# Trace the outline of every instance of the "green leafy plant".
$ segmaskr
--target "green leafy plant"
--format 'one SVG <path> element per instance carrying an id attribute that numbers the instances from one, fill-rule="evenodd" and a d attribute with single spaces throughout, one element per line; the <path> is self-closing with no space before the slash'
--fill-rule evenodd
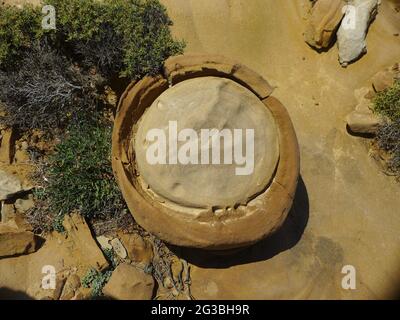
<path id="1" fill-rule="evenodd" d="M 66 138 L 56 148 L 55 154 L 50 157 L 48 176 L 49 183 L 46 189 L 47 195 L 50 199 L 52 210 L 62 215 L 78 209 L 87 218 L 112 215 L 126 207 L 114 178 L 111 166 L 111 124 L 100 120 L 87 119 L 71 125 Z"/>
<path id="2" fill-rule="evenodd" d="M 102 273 L 91 267 L 81 281 L 83 287 L 92 289 L 91 290 L 91 294 L 93 298 L 98 297 L 102 295 L 102 290 L 104 286 L 108 281 L 111 276 L 112 272 L 111 270 L 106 271 Z"/>
<path id="3" fill-rule="evenodd" d="M 45 178 L 43 186 L 34 193 L 37 205 L 28 215 L 28 219 L 36 231 L 49 231 L 53 229 L 60 232 L 64 231 L 62 225 L 64 216 L 76 210 L 89 219 L 109 219 L 118 218 L 126 210 L 126 206 L 113 175 L 111 164 L 111 125 L 110 121 L 87 116 L 70 125 L 63 141 L 56 146 L 54 154 L 49 157 L 42 171 Z"/>

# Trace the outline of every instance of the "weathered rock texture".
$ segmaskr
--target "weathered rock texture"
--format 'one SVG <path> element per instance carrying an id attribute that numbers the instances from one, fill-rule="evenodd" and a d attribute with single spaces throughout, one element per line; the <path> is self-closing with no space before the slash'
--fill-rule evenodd
<path id="1" fill-rule="evenodd" d="M 275 171 L 279 156 L 278 131 L 271 112 L 265 106 L 253 93 L 242 86 L 231 80 L 217 77 L 201 77 L 181 82 L 166 91 L 158 97 L 141 118 L 139 122 L 134 147 L 138 169 L 145 185 L 143 189 L 148 186 L 161 197 L 180 205 L 197 208 L 232 207 L 242 204 L 246 204 L 255 195 L 263 191 L 272 178 Z M 244 168 L 245 164 L 235 164 L 235 159 L 231 159 L 231 164 L 224 164 L 228 149 L 224 148 L 225 140 L 219 138 L 220 166 L 201 164 L 201 144 L 208 143 L 198 136 L 196 151 L 198 164 L 185 165 L 179 164 L 178 158 L 178 165 L 150 164 L 147 160 L 147 151 L 153 144 L 145 137 L 151 129 L 158 128 L 163 131 L 168 140 L 169 134 L 169 121 L 176 121 L 178 134 L 182 129 L 191 128 L 198 134 L 203 129 L 228 130 L 233 135 L 233 130 L 241 128 L 244 139 L 247 134 L 244 130 L 251 129 L 254 133 L 254 155 L 247 150 L 248 155 L 252 158 L 246 165 L 254 167 L 245 175 L 236 175 L 236 169 Z M 178 149 L 187 144 L 188 140 L 178 142 Z M 167 159 L 170 145 L 167 139 Z M 240 152 L 245 153 L 245 144 Z M 232 146 L 231 155 L 236 150 Z"/>
<path id="2" fill-rule="evenodd" d="M 20 230 L 18 228 L 14 227 L 9 224 L 0 223 L 0 258 L 18 255 L 31 253 L 36 251 L 38 243 L 37 241 L 38 239 L 32 232 Z"/>
<path id="3" fill-rule="evenodd" d="M 140 263 L 144 265 L 149 265 L 153 258 L 153 249 L 151 243 L 150 243 L 137 234 L 125 234 L 121 233 L 119 236 L 127 251 L 129 259 L 136 263 Z"/>
<path id="4" fill-rule="evenodd" d="M 5 130 L 0 130 L 1 133 L 0 138 L 0 163 L 8 164 L 12 164 L 14 156 L 15 152 L 15 134 L 14 130 L 10 129 L 3 129 Z"/>
<path id="5" fill-rule="evenodd" d="M 346 118 L 347 124 L 351 132 L 362 134 L 375 134 L 384 120 L 381 116 L 373 112 L 373 98 L 376 93 L 383 91 L 393 85 L 396 80 L 400 78 L 399 64 L 397 63 L 391 67 L 379 72 L 370 79 L 371 85 L 367 87 L 363 87 L 355 91 L 355 96 L 358 102 L 355 108 Z"/>
<path id="6" fill-rule="evenodd" d="M 154 284 L 154 280 L 152 276 L 144 273 L 143 271 L 129 264 L 120 264 L 113 272 L 110 279 L 103 289 L 103 292 L 106 297 L 119 300 L 149 300 L 153 298 Z"/>
<path id="7" fill-rule="evenodd" d="M 108 263 L 104 256 L 102 252 L 93 238 L 90 230 L 84 219 L 81 215 L 77 213 L 73 213 L 72 215 L 69 215 L 64 218 L 63 225 L 66 231 L 67 231 L 68 239 L 75 244 L 76 250 L 79 250 L 79 254 L 86 265 L 102 270 L 108 267 Z"/>
<path id="8" fill-rule="evenodd" d="M 299 174 L 299 151 L 296 136 L 289 116 L 284 106 L 276 99 L 270 96 L 271 88 L 266 81 L 249 69 L 236 63 L 228 64 L 226 59 L 216 56 L 199 56 L 195 55 L 174 57 L 166 61 L 164 68 L 166 77 L 173 85 L 187 79 L 205 76 L 213 76 L 231 79 L 248 88 L 259 97 L 272 114 L 278 130 L 280 157 L 275 174 L 268 188 L 244 206 L 239 207 L 191 211 L 185 206 L 176 207 L 170 206 L 154 197 L 149 196 L 148 191 L 143 189 L 137 178 L 138 172 L 136 167 L 134 153 L 131 141 L 137 127 L 135 125 L 145 111 L 168 87 L 168 81 L 161 76 L 155 77 L 146 77 L 137 83 L 130 85 L 120 99 L 113 132 L 113 170 L 126 201 L 137 222 L 146 229 L 165 241 L 176 245 L 209 249 L 227 249 L 250 245 L 274 233 L 282 224 L 286 218 L 293 200 Z"/>
<path id="9" fill-rule="evenodd" d="M 339 61 L 341 65 L 345 67 L 350 63 L 358 59 L 361 55 L 367 51 L 366 38 L 368 29 L 370 24 L 377 14 L 378 12 L 378 6 L 381 0 L 355 0 L 349 3 L 350 7 L 345 16 L 337 34 L 339 53 Z M 350 26 L 352 20 L 354 20 L 354 27 Z"/>
<path id="10" fill-rule="evenodd" d="M 0 201 L 3 201 L 9 199 L 14 196 L 18 193 L 24 191 L 24 189 L 21 184 L 20 180 L 14 175 L 12 175 L 2 170 L 0 170 Z"/>
<path id="11" fill-rule="evenodd" d="M 319 50 L 325 48 L 329 47 L 333 40 L 336 31 L 341 21 L 344 14 L 342 10 L 344 5 L 343 0 L 318 0 L 313 6 L 311 10 L 307 27 L 304 34 L 305 40 L 309 45 Z"/>

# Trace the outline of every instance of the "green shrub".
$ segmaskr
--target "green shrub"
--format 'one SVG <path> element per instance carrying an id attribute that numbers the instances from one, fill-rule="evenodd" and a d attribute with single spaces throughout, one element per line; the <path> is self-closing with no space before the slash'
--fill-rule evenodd
<path id="1" fill-rule="evenodd" d="M 126 207 L 119 189 L 114 179 L 111 164 L 111 124 L 104 121 L 90 119 L 80 121 L 71 125 L 66 138 L 57 146 L 54 154 L 49 158 L 47 174 L 48 183 L 41 195 L 41 199 L 47 199 L 50 211 L 58 214 L 56 220 L 61 221 L 64 215 L 76 210 L 89 219 L 94 217 L 101 218 L 114 216 Z"/>
<path id="2" fill-rule="evenodd" d="M 113 271 L 110 271 L 100 272 L 95 269 L 91 268 L 82 279 L 81 282 L 83 287 L 86 288 L 90 288 L 91 290 L 91 294 L 93 298 L 98 297 L 102 295 L 102 290 L 104 286 L 108 281 L 111 276 L 112 272 Z"/>
<path id="3" fill-rule="evenodd" d="M 63 0 L 47 0 L 45 4 L 51 4 L 56 8 L 57 16 L 57 38 L 67 42 L 72 48 L 73 52 L 79 55 L 84 63 L 97 67 L 104 74 L 116 73 L 131 78 L 139 78 L 147 74 L 154 74 L 160 71 L 163 61 L 170 56 L 183 52 L 184 43 L 173 41 L 169 28 L 172 24 L 164 7 L 156 0 L 105 0 L 101 2 L 94 0 L 71 0 L 67 2 Z"/>
<path id="4" fill-rule="evenodd" d="M 380 148 L 386 151 L 391 156 L 388 165 L 389 169 L 400 178 L 400 82 L 399 80 L 394 83 L 394 85 L 380 93 L 378 93 L 374 100 L 374 111 L 388 118 L 386 122 L 380 127 L 377 133 L 376 139 Z"/>
<path id="5" fill-rule="evenodd" d="M 28 5 L 21 9 L 14 6 L 2 5 L 0 12 L 0 68 L 5 69 L 9 69 L 15 67 L 19 57 L 28 49 L 30 48 L 33 42 L 41 36 L 41 13 L 38 9 Z"/>
<path id="6" fill-rule="evenodd" d="M 392 121 L 400 120 L 400 80 L 397 80 L 393 86 L 377 94 L 374 100 L 374 108 L 375 112 L 387 117 Z"/>
<path id="7" fill-rule="evenodd" d="M 46 0 L 43 4 L 52 4 L 56 10 L 56 30 L 41 30 L 41 9 L 27 6 L 22 9 L 10 6 L 1 7 L 0 16 L 0 100 L 6 107 L 7 117 L 0 120 L 3 124 L 19 126 L 22 130 L 39 128 L 47 130 L 61 126 L 81 111 L 91 107 L 95 109 L 100 101 L 96 97 L 101 85 L 118 75 L 136 79 L 145 75 L 158 73 L 165 59 L 172 55 L 182 52 L 184 44 L 173 40 L 169 28 L 172 23 L 164 7 L 156 0 Z M 93 73 L 94 66 L 101 77 Z"/>

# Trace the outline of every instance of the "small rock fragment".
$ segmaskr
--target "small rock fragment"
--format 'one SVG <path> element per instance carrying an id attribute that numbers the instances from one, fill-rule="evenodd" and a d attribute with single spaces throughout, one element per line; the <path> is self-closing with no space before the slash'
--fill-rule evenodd
<path id="1" fill-rule="evenodd" d="M 309 45 L 317 49 L 327 48 L 331 44 L 337 29 L 344 14 L 342 10 L 344 4 L 342 0 L 318 0 L 311 9 L 311 14 L 308 25 L 304 34 L 305 40 Z"/>
<path id="2" fill-rule="evenodd" d="M 31 194 L 23 198 L 21 198 L 16 200 L 14 205 L 16 210 L 21 213 L 25 213 L 26 212 L 30 209 L 34 207 L 34 204 L 33 195 Z"/>
<path id="3" fill-rule="evenodd" d="M 110 279 L 103 289 L 103 292 L 106 297 L 119 300 L 149 300 L 153 298 L 154 284 L 154 280 L 152 276 L 142 271 L 131 265 L 123 263 L 117 266 L 118 267 L 114 270 Z"/>
<path id="4" fill-rule="evenodd" d="M 65 216 L 63 223 L 64 228 L 67 232 L 68 238 L 74 243 L 76 247 L 80 252 L 87 266 L 93 267 L 101 271 L 108 267 L 108 263 L 102 252 L 93 238 L 90 230 L 87 224 L 82 216 L 78 213 L 73 213 L 73 214 Z"/>
<path id="5" fill-rule="evenodd" d="M 127 253 L 130 260 L 137 263 L 142 263 L 146 265 L 150 264 L 153 258 L 153 250 L 152 245 L 138 234 L 120 234 L 119 236 L 123 244 L 127 250 Z"/>
<path id="6" fill-rule="evenodd" d="M 378 116 L 371 112 L 369 113 L 363 113 L 355 111 L 347 116 L 346 120 L 349 127 L 351 131 L 355 133 L 368 134 L 376 134 L 377 130 L 382 123 L 382 119 Z"/>
<path id="7" fill-rule="evenodd" d="M 14 158 L 15 150 L 15 137 L 14 130 L 10 129 L 6 129 L 2 131 L 2 135 L 0 147 L 0 162 L 1 162 L 8 165 L 12 163 Z"/>
<path id="8" fill-rule="evenodd" d="M 111 240 L 111 245 L 115 252 L 121 259 L 125 259 L 127 256 L 127 252 L 126 250 L 119 239 L 117 238 L 115 238 Z"/>
<path id="9" fill-rule="evenodd" d="M 32 232 L 20 230 L 8 223 L 6 224 L 0 223 L 0 258 L 24 254 L 28 254 L 36 251 L 38 246 L 38 239 Z"/>
<path id="10" fill-rule="evenodd" d="M 112 250 L 113 248 L 111 244 L 110 243 L 110 239 L 104 236 L 100 236 L 96 238 L 96 239 L 100 246 L 103 250 Z"/>
<path id="11" fill-rule="evenodd" d="M 64 285 L 60 298 L 60 300 L 71 300 L 76 294 L 78 290 L 81 286 L 81 282 L 79 276 L 75 275 L 77 274 L 71 274 L 67 279 Z"/>
<path id="12" fill-rule="evenodd" d="M 392 67 L 385 70 L 379 72 L 373 76 L 371 80 L 374 91 L 378 93 L 381 92 L 390 87 L 393 86 L 394 82 L 400 77 L 400 73 L 398 69 L 399 68 L 398 64 L 397 64 Z"/>
<path id="13" fill-rule="evenodd" d="M 24 189 L 21 184 L 20 180 L 15 176 L 8 173 L 2 170 L 0 170 L 0 201 L 3 201 L 11 198 L 17 194 L 18 193 L 24 191 Z"/>

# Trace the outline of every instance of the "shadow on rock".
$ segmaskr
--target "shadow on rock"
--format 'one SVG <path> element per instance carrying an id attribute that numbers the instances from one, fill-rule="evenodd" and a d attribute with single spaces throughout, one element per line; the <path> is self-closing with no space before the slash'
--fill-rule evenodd
<path id="1" fill-rule="evenodd" d="M 222 253 L 214 253 L 204 250 L 189 248 L 180 248 L 172 246 L 169 248 L 178 256 L 192 264 L 205 268 L 227 268 L 231 266 L 266 260 L 271 258 L 280 253 L 293 247 L 299 242 L 307 224 L 309 215 L 309 201 L 306 187 L 302 178 L 300 176 L 293 205 L 282 227 L 274 234 L 250 247 L 229 252 L 226 254 Z"/>
<path id="2" fill-rule="evenodd" d="M 16 291 L 5 287 L 1 287 L 0 290 L 0 300 L 35 300 L 30 296 L 28 295 L 24 292 L 20 291 Z"/>

